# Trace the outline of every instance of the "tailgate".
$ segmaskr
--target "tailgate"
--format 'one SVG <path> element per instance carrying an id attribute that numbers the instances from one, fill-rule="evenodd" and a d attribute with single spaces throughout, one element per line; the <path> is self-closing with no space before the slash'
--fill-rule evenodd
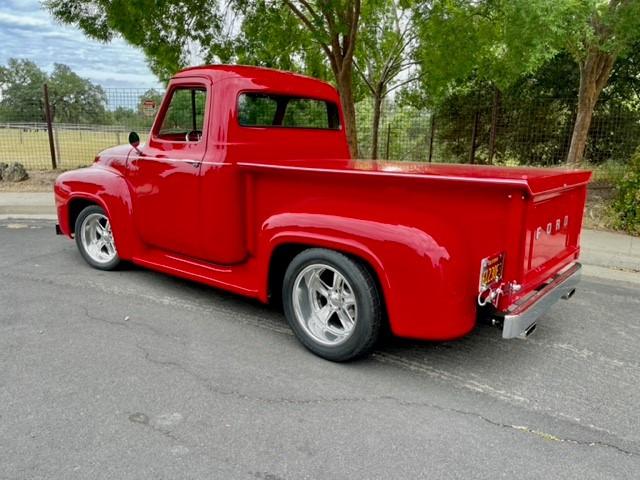
<path id="1" fill-rule="evenodd" d="M 586 185 L 577 185 L 572 187 L 566 186 L 562 189 L 553 192 L 533 194 L 529 200 L 526 211 L 526 242 L 524 260 L 524 284 L 530 286 L 538 281 L 542 281 L 576 259 L 579 251 L 579 237 L 582 223 L 586 192 Z"/>

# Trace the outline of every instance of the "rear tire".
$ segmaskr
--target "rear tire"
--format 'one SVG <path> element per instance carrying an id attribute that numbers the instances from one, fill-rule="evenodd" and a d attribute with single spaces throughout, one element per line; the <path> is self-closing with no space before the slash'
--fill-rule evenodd
<path id="1" fill-rule="evenodd" d="M 85 260 L 88 264 L 97 269 L 109 271 L 117 268 L 121 262 L 116 249 L 109 219 L 103 209 L 97 205 L 92 205 L 83 209 L 77 217 L 75 225 L 75 238 L 78 249 Z"/>
<path id="2" fill-rule="evenodd" d="M 376 282 L 366 267 L 360 263 L 336 251 L 315 248 L 304 251 L 296 256 L 289 265 L 284 276 L 283 289 L 283 307 L 289 324 L 299 341 L 309 350 L 319 356 L 328 360 L 339 362 L 351 360 L 368 354 L 374 347 L 379 335 L 383 318 L 381 299 Z"/>

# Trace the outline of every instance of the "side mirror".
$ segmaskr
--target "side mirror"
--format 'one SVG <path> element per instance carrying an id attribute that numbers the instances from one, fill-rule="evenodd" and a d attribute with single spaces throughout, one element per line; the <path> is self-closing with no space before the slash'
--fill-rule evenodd
<path id="1" fill-rule="evenodd" d="M 128 137 L 128 141 L 131 146 L 135 149 L 138 154 L 142 153 L 139 149 L 138 147 L 140 143 L 140 139 L 138 133 L 131 131 Z"/>

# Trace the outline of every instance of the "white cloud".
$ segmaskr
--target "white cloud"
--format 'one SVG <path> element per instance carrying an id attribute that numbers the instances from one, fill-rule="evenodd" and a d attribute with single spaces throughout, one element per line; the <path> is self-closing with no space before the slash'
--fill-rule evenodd
<path id="1" fill-rule="evenodd" d="M 40 5 L 39 0 L 0 0 L 0 65 L 6 64 L 9 58 L 22 58 L 31 60 L 47 71 L 52 71 L 54 63 L 63 63 L 68 65 L 77 73 L 105 87 L 147 88 L 160 86 L 157 78 L 149 71 L 143 52 L 118 39 L 106 45 L 86 37 L 78 29 L 56 23 Z"/>
<path id="2" fill-rule="evenodd" d="M 40 18 L 28 16 L 20 15 L 16 15 L 9 13 L 5 11 L 0 11 L 0 26 L 7 25 L 5 26 L 19 27 L 30 27 L 34 28 L 43 27 L 47 27 L 49 23 L 45 20 Z"/>

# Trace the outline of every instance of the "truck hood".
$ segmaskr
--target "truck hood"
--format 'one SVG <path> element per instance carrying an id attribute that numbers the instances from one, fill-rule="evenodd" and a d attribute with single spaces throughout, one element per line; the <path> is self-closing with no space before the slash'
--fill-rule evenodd
<path id="1" fill-rule="evenodd" d="M 562 190 L 580 185 L 587 184 L 591 178 L 591 171 L 556 168 L 512 167 L 434 163 L 402 162 L 362 160 L 294 160 L 273 164 L 241 162 L 240 166 L 255 169 L 279 169 L 330 173 L 347 172 L 364 175 L 417 178 L 445 181 L 502 185 L 522 188 L 532 195 Z"/>

